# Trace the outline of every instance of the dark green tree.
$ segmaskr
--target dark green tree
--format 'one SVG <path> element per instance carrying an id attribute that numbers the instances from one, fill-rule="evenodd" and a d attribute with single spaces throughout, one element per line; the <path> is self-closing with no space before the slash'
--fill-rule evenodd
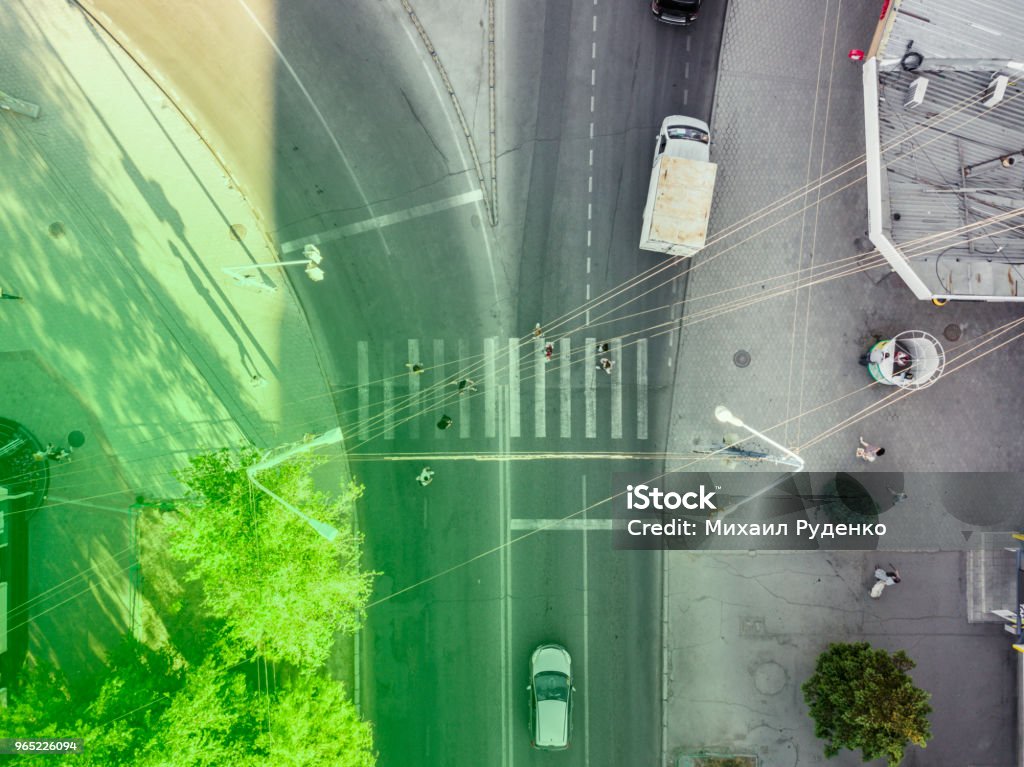
<path id="1" fill-rule="evenodd" d="M 833 757 L 842 749 L 861 750 L 864 762 L 884 757 L 891 767 L 900 764 L 908 743 L 925 747 L 931 734 L 928 718 L 930 694 L 916 687 L 907 672 L 917 665 L 902 650 L 894 653 L 872 648 L 868 643 L 834 643 L 818 657 L 815 672 L 801 688 L 815 724 L 815 735 L 825 741 L 825 757 Z"/>
<path id="2" fill-rule="evenodd" d="M 310 472 L 325 459 L 306 454 L 259 474 L 259 481 L 313 518 L 331 524 L 342 532 L 333 542 L 326 541 L 301 520 L 250 484 L 245 469 L 260 460 L 260 452 L 249 446 L 237 451 L 222 450 L 195 456 L 178 477 L 189 489 L 188 497 L 177 504 L 177 516 L 171 521 L 171 553 L 189 566 L 188 578 L 202 583 L 205 609 L 225 626 L 225 637 L 249 651 L 271 660 L 285 662 L 307 672 L 320 667 L 329 655 L 337 631 L 352 633 L 360 626 L 364 609 L 371 592 L 373 574 L 360 570 L 361 538 L 352 531 L 351 514 L 363 488 L 353 482 L 336 498 L 314 490 Z"/>

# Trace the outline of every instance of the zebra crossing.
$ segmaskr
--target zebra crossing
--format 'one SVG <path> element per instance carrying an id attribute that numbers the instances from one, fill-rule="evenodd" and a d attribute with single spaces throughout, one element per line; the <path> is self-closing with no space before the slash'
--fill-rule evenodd
<path id="1" fill-rule="evenodd" d="M 648 339 L 610 341 L 610 352 L 598 353 L 596 338 L 559 337 L 550 360 L 546 359 L 544 337 L 528 339 L 488 337 L 472 342 L 461 337 L 453 344 L 443 339 L 406 339 L 405 344 L 383 343 L 378 349 L 367 341 L 357 341 L 355 414 L 359 439 L 364 441 L 375 437 L 423 439 L 497 437 L 500 428 L 512 439 L 568 439 L 581 430 L 587 440 L 609 435 L 611 439 L 648 439 Z M 468 377 L 479 391 L 458 395 L 457 381 Z M 453 429 L 439 430 L 433 425 L 443 412 L 454 420 Z M 599 357 L 608 356 L 616 362 L 609 375 L 598 367 Z M 424 365 L 422 374 L 409 369 L 410 364 Z M 404 354 L 395 354 L 404 345 Z"/>

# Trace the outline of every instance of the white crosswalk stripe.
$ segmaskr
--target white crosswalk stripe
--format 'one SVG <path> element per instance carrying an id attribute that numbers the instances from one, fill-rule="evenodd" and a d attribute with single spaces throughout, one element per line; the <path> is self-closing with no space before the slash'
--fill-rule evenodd
<path id="1" fill-rule="evenodd" d="M 582 394 L 583 419 L 574 425 L 583 428 L 585 439 L 595 439 L 601 434 L 617 441 L 629 436 L 646 441 L 649 429 L 649 370 L 647 338 L 623 344 L 620 338 L 609 341 L 609 351 L 599 351 L 597 338 L 572 339 L 566 336 L 556 340 L 551 363 L 546 360 L 544 337 L 527 339 L 487 337 L 482 340 L 458 339 L 447 353 L 445 339 L 406 339 L 400 347 L 392 341 L 373 346 L 367 341 L 356 342 L 356 401 L 347 404 L 348 412 L 357 414 L 359 424 L 353 424 L 361 441 L 383 436 L 387 440 L 405 437 L 445 439 L 494 438 L 497 433 L 500 395 L 502 427 L 512 439 L 548 439 L 547 420 L 548 389 L 557 388 L 558 416 L 558 439 L 572 438 L 574 402 Z M 533 428 L 523 432 L 522 407 L 530 408 L 532 399 Z M 609 376 L 598 367 L 600 357 L 609 357 L 615 363 Z M 627 389 L 635 403 L 635 433 L 632 429 L 633 417 L 626 413 Z M 444 414 L 452 418 L 458 428 L 439 429 L 435 426 Z M 475 387 L 460 394 L 455 384 L 466 378 Z M 426 366 L 422 375 L 410 369 L 414 363 Z"/>

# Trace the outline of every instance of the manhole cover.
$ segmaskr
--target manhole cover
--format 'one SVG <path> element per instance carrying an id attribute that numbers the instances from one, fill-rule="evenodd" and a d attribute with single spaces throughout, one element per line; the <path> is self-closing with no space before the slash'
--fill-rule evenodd
<path id="1" fill-rule="evenodd" d="M 53 222 L 48 228 L 49 233 L 51 237 L 56 238 L 61 238 L 65 233 L 64 225 L 60 222 Z"/>
<path id="2" fill-rule="evenodd" d="M 751 356 L 749 352 L 741 349 L 733 355 L 733 361 L 734 365 L 740 368 L 745 368 L 751 363 Z"/>
<path id="3" fill-rule="evenodd" d="M 247 231 L 245 226 L 241 224 L 233 224 L 230 228 L 230 234 L 233 239 L 237 241 L 242 241 L 246 235 Z"/>
<path id="4" fill-rule="evenodd" d="M 781 691 L 785 686 L 787 680 L 785 671 L 778 663 L 772 662 L 766 662 L 757 668 L 754 675 L 755 686 L 762 694 L 769 695 L 774 695 Z"/>
<path id="5" fill-rule="evenodd" d="M 952 342 L 958 341 L 962 335 L 962 328 L 956 324 L 948 324 L 944 330 L 943 334 L 946 339 Z"/>

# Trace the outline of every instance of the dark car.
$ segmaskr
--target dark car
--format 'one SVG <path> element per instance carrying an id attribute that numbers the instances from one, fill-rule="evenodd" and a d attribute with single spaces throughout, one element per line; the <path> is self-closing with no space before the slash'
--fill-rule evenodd
<path id="1" fill-rule="evenodd" d="M 690 25 L 697 20 L 702 0 L 652 0 L 651 9 L 656 18 L 663 22 L 678 25 Z"/>

